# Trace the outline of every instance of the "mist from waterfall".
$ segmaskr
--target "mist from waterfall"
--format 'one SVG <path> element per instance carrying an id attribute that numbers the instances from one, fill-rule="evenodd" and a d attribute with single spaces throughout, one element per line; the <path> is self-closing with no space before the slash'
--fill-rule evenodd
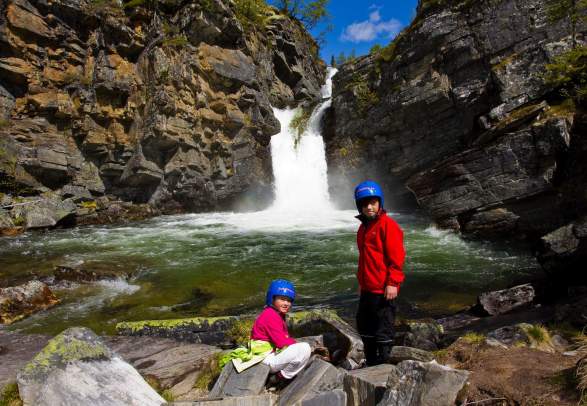
<path id="1" fill-rule="evenodd" d="M 328 68 L 326 82 L 321 89 L 321 94 L 324 100 L 318 104 L 312 113 L 306 129 L 301 136 L 297 136 L 297 129 L 291 128 L 291 122 L 298 113 L 298 109 L 280 109 L 274 108 L 274 113 L 281 125 L 281 132 L 271 138 L 271 150 L 274 176 L 275 200 L 269 211 L 304 213 L 311 214 L 327 213 L 333 210 L 329 197 L 325 148 L 320 126 L 325 110 L 331 105 L 332 83 L 332 78 L 338 71 L 334 68 Z"/>

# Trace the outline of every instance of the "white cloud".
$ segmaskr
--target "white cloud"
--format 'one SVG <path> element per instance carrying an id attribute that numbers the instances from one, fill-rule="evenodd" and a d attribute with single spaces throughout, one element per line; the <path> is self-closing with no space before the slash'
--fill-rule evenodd
<path id="1" fill-rule="evenodd" d="M 340 37 L 341 41 L 348 41 L 356 43 L 361 42 L 368 42 L 373 40 L 380 36 L 391 38 L 398 34 L 402 26 L 401 22 L 395 19 L 386 20 L 381 20 L 380 7 L 374 6 L 370 6 L 370 10 L 375 9 L 369 15 L 369 19 L 364 21 L 352 23 L 344 29 Z"/>

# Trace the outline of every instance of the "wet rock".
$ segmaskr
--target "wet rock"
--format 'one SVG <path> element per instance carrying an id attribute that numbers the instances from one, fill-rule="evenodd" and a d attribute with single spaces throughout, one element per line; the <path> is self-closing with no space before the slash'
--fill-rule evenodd
<path id="1" fill-rule="evenodd" d="M 480 317 L 474 315 L 469 313 L 459 313 L 436 320 L 436 322 L 442 326 L 444 331 L 448 331 L 461 329 L 476 322 L 480 320 Z"/>
<path id="2" fill-rule="evenodd" d="M 390 356 L 389 363 L 397 364 L 403 361 L 410 360 L 425 362 L 431 361 L 434 357 L 430 352 L 422 350 L 421 349 L 402 346 L 393 346 Z"/>
<path id="3" fill-rule="evenodd" d="M 4 288 L 0 288 L 0 324 L 10 324 L 27 317 L 34 313 L 50 308 L 59 303 L 59 299 L 53 294 L 46 284 L 39 281 L 31 281 L 25 284 L 13 287 Z"/>
<path id="4" fill-rule="evenodd" d="M 20 394 L 25 404 L 43 405 L 91 403 L 95 405 L 130 404 L 135 405 L 160 405 L 166 403 L 143 379 L 137 371 L 112 351 L 90 330 L 83 328 L 70 328 L 51 340 L 43 350 L 18 374 L 17 379 Z"/>
<path id="5" fill-rule="evenodd" d="M 262 395 L 252 396 L 230 397 L 219 399 L 202 400 L 182 402 L 173 402 L 172 405 L 185 406 L 273 406 L 276 404 L 277 396 L 270 394 L 264 394 Z"/>
<path id="6" fill-rule="evenodd" d="M 339 366 L 349 370 L 358 368 L 364 360 L 363 346 L 362 341 L 357 332 L 334 312 L 327 310 L 315 310 L 306 312 L 297 312 L 288 317 L 288 326 L 293 336 L 305 336 L 317 334 L 322 334 L 325 347 L 327 347 L 333 360 L 337 360 Z"/>
<path id="7" fill-rule="evenodd" d="M 51 282 L 58 284 L 62 282 L 87 283 L 110 279 L 110 280 L 121 279 L 127 279 L 129 275 L 122 271 L 109 268 L 95 267 L 91 269 L 75 268 L 61 265 L 59 266 L 55 266 L 53 272 L 53 281 Z"/>
<path id="8" fill-rule="evenodd" d="M 335 390 L 342 388 L 344 372 L 338 369 L 331 364 L 315 357 L 311 362 L 280 394 L 279 405 L 287 406 L 291 405 L 330 404 L 334 405 L 345 404 L 340 402 L 343 397 L 338 392 L 333 395 L 325 395 L 331 393 Z M 335 403 L 318 403 L 322 401 L 330 401 Z M 346 400 L 346 394 L 343 399 Z"/>
<path id="9" fill-rule="evenodd" d="M 525 284 L 498 291 L 488 292 L 481 294 L 478 299 L 478 309 L 481 313 L 494 316 L 494 315 L 503 314 L 526 305 L 529 305 L 534 300 L 535 292 L 531 284 Z"/>
<path id="10" fill-rule="evenodd" d="M 487 341 L 494 346 L 510 347 L 515 346 L 525 346 L 543 351 L 552 353 L 557 350 L 557 346 L 553 342 L 549 332 L 545 327 L 538 325 L 534 325 L 526 323 L 517 323 L 519 324 L 499 328 L 487 334 Z"/>
<path id="11" fill-rule="evenodd" d="M 344 377 L 344 390 L 347 395 L 347 404 L 350 406 L 376 405 L 380 402 L 386 390 L 386 386 L 389 376 L 396 367 L 388 364 L 383 364 L 377 366 L 369 367 L 348 372 Z"/>
<path id="12" fill-rule="evenodd" d="M 139 336 L 149 336 L 169 338 L 196 343 L 216 345 L 229 348 L 233 345 L 230 340 L 225 334 L 228 330 L 238 319 L 237 317 L 226 316 L 227 317 L 204 317 L 164 320 L 153 320 L 133 322 L 121 322 L 116 325 L 116 330 L 119 335 Z"/>
<path id="13" fill-rule="evenodd" d="M 239 373 L 235 369 L 232 362 L 228 362 L 225 366 L 209 394 L 210 399 L 225 397 L 229 397 L 252 396 L 261 394 L 265 387 L 265 383 L 269 374 L 270 370 L 269 366 L 261 363 L 253 366 Z"/>
<path id="14" fill-rule="evenodd" d="M 399 406 L 452 406 L 464 400 L 469 375 L 468 371 L 453 369 L 433 362 L 425 363 L 414 361 L 404 361 L 391 371 L 385 393 L 378 406 L 384 406 L 388 405 Z"/>

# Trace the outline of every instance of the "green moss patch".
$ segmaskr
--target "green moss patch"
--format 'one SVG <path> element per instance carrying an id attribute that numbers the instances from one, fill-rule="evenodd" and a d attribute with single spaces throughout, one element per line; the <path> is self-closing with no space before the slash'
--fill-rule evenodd
<path id="1" fill-rule="evenodd" d="M 235 321 L 238 319 L 233 316 L 223 316 L 219 317 L 200 317 L 176 319 L 152 320 L 129 322 L 121 322 L 116 325 L 116 330 L 119 332 L 125 330 L 129 330 L 134 333 L 136 333 L 146 328 L 171 329 L 187 326 L 197 326 L 199 327 L 210 326 L 215 323 L 221 321 Z"/>
<path id="2" fill-rule="evenodd" d="M 112 354 L 110 350 L 89 330 L 77 328 L 73 328 L 65 331 L 48 342 L 48 343 L 23 370 L 25 374 L 41 374 L 49 372 L 55 366 L 60 366 L 75 361 L 82 361 L 97 360 L 109 358 Z"/>

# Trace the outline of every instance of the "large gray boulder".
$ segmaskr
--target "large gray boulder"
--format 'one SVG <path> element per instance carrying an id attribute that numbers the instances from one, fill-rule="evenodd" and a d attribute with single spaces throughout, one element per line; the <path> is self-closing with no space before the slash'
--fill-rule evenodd
<path id="1" fill-rule="evenodd" d="M 314 358 L 310 365 L 297 376 L 293 382 L 289 384 L 281 394 L 279 402 L 280 406 L 306 405 L 315 404 L 343 405 L 346 403 L 335 403 L 337 402 L 346 401 L 346 396 L 341 396 L 338 392 L 334 395 L 325 395 L 337 389 L 342 388 L 344 372 L 330 364 L 318 358 Z M 322 402 L 336 402 L 334 403 L 315 403 Z"/>
<path id="2" fill-rule="evenodd" d="M 478 308 L 483 314 L 494 315 L 503 314 L 520 307 L 532 303 L 535 296 L 535 291 L 531 284 L 525 284 L 506 289 L 497 291 L 487 292 L 480 295 L 478 299 Z"/>
<path id="3" fill-rule="evenodd" d="M 222 397 L 234 397 L 259 395 L 264 389 L 266 381 L 270 371 L 270 367 L 262 363 L 251 367 L 239 373 L 235 369 L 232 362 L 228 362 L 225 366 L 215 384 L 209 394 L 210 399 Z"/>
<path id="4" fill-rule="evenodd" d="M 214 399 L 209 399 L 193 401 L 182 401 L 169 403 L 170 405 L 183 406 L 275 406 L 277 398 L 276 395 L 270 394 L 264 394 L 260 395 L 252 396 L 230 397 Z"/>
<path id="5" fill-rule="evenodd" d="M 454 406 L 459 400 L 463 400 L 469 375 L 469 371 L 458 370 L 432 362 L 426 363 L 415 361 L 404 361 L 391 371 L 385 393 L 378 406 Z"/>
<path id="6" fill-rule="evenodd" d="M 381 400 L 385 392 L 389 376 L 395 370 L 395 366 L 386 364 L 350 371 L 344 377 L 344 390 L 347 395 L 347 404 L 350 406 L 374 406 Z"/>
<path id="7" fill-rule="evenodd" d="M 53 338 L 41 352 L 17 374 L 17 381 L 20 394 L 25 406 L 81 405 L 85 404 L 109 406 L 118 405 L 157 406 L 167 403 L 143 379 L 137 371 L 106 346 L 101 339 L 90 330 L 85 328 L 70 328 Z"/>

